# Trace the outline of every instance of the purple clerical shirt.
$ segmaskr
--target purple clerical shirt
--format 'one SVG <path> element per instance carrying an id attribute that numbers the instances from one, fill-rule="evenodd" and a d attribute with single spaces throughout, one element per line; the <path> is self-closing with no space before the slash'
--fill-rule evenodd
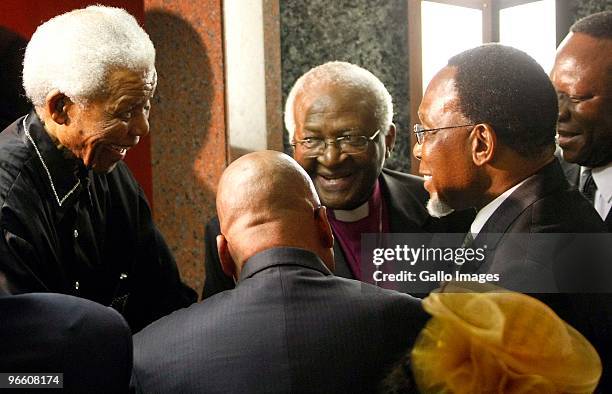
<path id="1" fill-rule="evenodd" d="M 389 233 L 389 221 L 387 208 L 381 193 L 379 181 L 377 179 L 372 195 L 366 203 L 368 209 L 364 211 L 363 206 L 351 211 L 342 211 L 342 215 L 332 210 L 328 210 L 328 218 L 334 233 L 335 239 L 339 244 L 344 253 L 345 259 L 355 279 L 362 280 L 373 284 L 372 276 L 368 275 L 364 278 L 361 262 L 361 235 L 368 233 Z M 341 220 L 348 216 L 358 216 L 352 221 Z M 363 212 L 364 217 L 360 217 L 359 212 Z"/>

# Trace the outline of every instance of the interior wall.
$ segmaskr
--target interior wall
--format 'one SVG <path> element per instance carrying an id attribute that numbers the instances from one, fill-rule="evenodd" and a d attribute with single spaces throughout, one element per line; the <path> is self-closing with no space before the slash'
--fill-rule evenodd
<path id="1" fill-rule="evenodd" d="M 394 121 L 398 127 L 398 143 L 391 158 L 387 163 L 387 167 L 404 171 L 410 171 L 410 161 L 409 134 L 411 130 L 409 90 L 408 76 L 410 52 L 408 46 L 407 0 L 339 0 L 332 2 L 324 0 L 285 0 L 280 2 L 281 40 L 281 57 L 283 104 L 286 99 L 289 90 L 298 77 L 314 66 L 333 60 L 343 60 L 357 64 L 369 70 L 379 77 L 393 97 L 395 114 Z M 567 14 L 571 22 L 595 12 L 612 9 L 612 0 L 562 0 L 560 3 L 567 7 Z M 285 152 L 291 153 L 285 133 Z"/>
<path id="2" fill-rule="evenodd" d="M 571 11 L 571 15 L 573 20 L 572 23 L 583 17 L 587 16 L 591 14 L 603 11 L 608 11 L 612 10 L 612 0 L 569 0 Z"/>
<path id="3" fill-rule="evenodd" d="M 225 90 L 221 0 L 182 1 L 145 0 L 145 27 L 157 50 L 158 89 L 154 98 L 150 119 L 152 146 L 152 160 L 156 222 L 173 252 L 184 280 L 195 289 L 201 292 L 204 276 L 204 228 L 206 221 L 215 214 L 215 194 L 218 181 L 227 161 L 227 154 L 224 94 Z"/>
<path id="4" fill-rule="evenodd" d="M 409 136 L 410 126 L 409 114 L 407 20 L 407 0 L 337 0 L 332 2 L 325 0 L 286 0 L 280 2 L 281 40 L 281 60 L 283 99 L 283 104 L 291 87 L 300 76 L 311 68 L 326 62 L 336 60 L 347 61 L 366 68 L 378 77 L 385 85 L 393 98 L 398 138 L 393 154 L 387 162 L 387 167 L 408 172 L 410 168 Z M 285 149 L 289 154 L 290 150 L 285 135 Z"/>

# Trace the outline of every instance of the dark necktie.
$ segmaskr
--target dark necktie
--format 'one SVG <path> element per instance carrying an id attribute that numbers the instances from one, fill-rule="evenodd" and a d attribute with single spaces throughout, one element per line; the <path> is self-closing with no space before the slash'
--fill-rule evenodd
<path id="1" fill-rule="evenodd" d="M 467 233 L 462 243 L 461 247 L 463 248 L 467 248 L 471 247 L 474 242 L 475 239 L 472 232 L 471 231 Z"/>
<path id="2" fill-rule="evenodd" d="M 590 201 L 591 205 L 595 204 L 594 203 L 594 198 L 597 187 L 592 175 L 591 169 L 587 168 L 583 171 L 582 177 L 584 181 L 580 190 L 585 197 Z"/>
<path id="3" fill-rule="evenodd" d="M 472 262 L 467 262 L 463 265 L 454 264 L 454 271 L 465 272 L 472 272 L 478 267 L 474 264 L 469 264 Z M 473 233 L 470 230 L 466 235 L 461 245 L 461 248 L 472 248 L 475 240 Z"/>

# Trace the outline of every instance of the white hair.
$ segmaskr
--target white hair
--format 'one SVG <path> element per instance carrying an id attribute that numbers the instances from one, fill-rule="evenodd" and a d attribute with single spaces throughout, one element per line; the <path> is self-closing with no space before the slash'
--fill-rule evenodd
<path id="1" fill-rule="evenodd" d="M 449 205 L 445 201 L 441 200 L 437 192 L 431 194 L 430 198 L 427 203 L 426 208 L 430 215 L 436 218 L 440 218 L 448 215 L 454 212 L 454 209 Z"/>
<path id="2" fill-rule="evenodd" d="M 312 87 L 316 88 L 322 84 L 329 84 L 362 90 L 371 94 L 375 101 L 375 117 L 378 121 L 382 133 L 387 135 L 393 116 L 393 107 L 392 98 L 382 82 L 373 74 L 369 71 L 361 67 L 347 62 L 333 61 L 318 66 L 311 69 L 300 77 L 294 84 L 289 93 L 285 106 L 284 122 L 289 136 L 289 140 L 292 141 L 295 130 L 294 107 L 296 96 L 301 92 Z"/>
<path id="3" fill-rule="evenodd" d="M 43 106 L 47 94 L 56 88 L 76 102 L 82 103 L 104 91 L 109 71 L 116 69 L 124 69 L 146 73 L 146 80 L 155 79 L 155 49 L 148 35 L 138 24 L 134 17 L 122 9 L 102 6 L 90 6 L 84 9 L 74 10 L 52 18 L 38 27 L 26 48 L 23 73 L 23 84 L 27 96 L 35 106 Z"/>

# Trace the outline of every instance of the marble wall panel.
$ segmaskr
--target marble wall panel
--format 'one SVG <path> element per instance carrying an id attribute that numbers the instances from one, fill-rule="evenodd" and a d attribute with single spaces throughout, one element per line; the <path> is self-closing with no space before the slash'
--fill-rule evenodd
<path id="1" fill-rule="evenodd" d="M 612 10 L 612 0 L 571 0 L 572 8 L 573 23 L 579 19 L 589 15 L 595 13 L 608 10 L 608 11 Z"/>
<path id="2" fill-rule="evenodd" d="M 311 68 L 328 61 L 339 60 L 354 63 L 369 70 L 380 78 L 394 99 L 395 111 L 394 121 L 398 127 L 398 140 L 393 154 L 387 163 L 387 167 L 408 171 L 410 164 L 408 148 L 409 118 L 408 87 L 407 0 L 336 0 L 332 2 L 325 0 L 281 0 L 280 5 L 281 35 L 281 59 L 283 104 L 291 87 L 300 76 Z M 285 136 L 285 150 L 290 152 L 287 142 Z"/>
<path id="3" fill-rule="evenodd" d="M 174 254 L 184 280 L 192 287 L 201 292 L 204 278 L 204 224 L 214 213 L 214 197 L 218 180 L 227 162 L 225 122 L 222 23 L 221 0 L 174 0 L 145 0 L 145 27 L 157 50 L 158 87 L 152 105 L 151 117 L 152 161 L 154 196 L 154 218 Z"/>

